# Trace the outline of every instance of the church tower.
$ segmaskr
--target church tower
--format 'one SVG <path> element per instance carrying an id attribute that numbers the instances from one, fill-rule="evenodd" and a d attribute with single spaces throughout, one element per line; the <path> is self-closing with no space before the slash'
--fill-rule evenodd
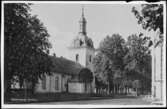
<path id="1" fill-rule="evenodd" d="M 69 48 L 68 46 L 69 54 L 69 58 L 74 61 L 80 64 L 84 67 L 89 68 L 93 73 L 93 63 L 92 63 L 93 61 L 95 50 L 94 48 L 92 39 L 87 36 L 86 26 L 87 22 L 85 17 L 84 14 L 84 9 L 82 6 L 82 12 L 81 17 L 79 21 L 79 31 L 77 36 L 73 39 L 71 44 Z"/>

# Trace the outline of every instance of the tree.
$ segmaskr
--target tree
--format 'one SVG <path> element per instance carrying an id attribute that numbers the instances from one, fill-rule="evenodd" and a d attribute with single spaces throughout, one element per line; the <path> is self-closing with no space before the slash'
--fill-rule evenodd
<path id="1" fill-rule="evenodd" d="M 108 36 L 100 43 L 99 52 L 96 56 L 95 60 L 94 61 L 95 71 L 97 74 L 98 75 L 103 75 L 100 78 L 106 82 L 106 83 L 109 82 L 110 86 L 112 86 L 114 82 L 112 81 L 118 77 L 122 75 L 124 67 L 123 60 L 123 58 L 127 51 L 126 49 L 127 49 L 125 45 L 125 40 L 118 34 L 114 34 L 110 37 L 111 36 Z M 110 88 L 111 91 L 111 87 Z"/>
<path id="2" fill-rule="evenodd" d="M 164 34 L 163 33 L 163 4 L 142 4 L 141 7 L 142 7 L 141 11 L 139 11 L 134 7 L 133 6 L 132 11 L 136 17 L 138 21 L 138 24 L 141 24 L 143 28 L 143 29 L 150 30 L 148 31 L 152 30 L 156 31 L 158 29 L 160 30 L 160 34 Z M 160 38 L 160 41 L 164 40 L 163 39 L 162 37 L 158 37 Z M 152 45 L 152 41 L 151 40 L 149 45 L 151 46 Z M 161 36 L 163 35 L 159 35 Z"/>
<path id="3" fill-rule="evenodd" d="M 145 29 L 151 30 L 152 28 L 155 32 L 159 27 L 161 34 L 163 34 L 163 4 L 142 4 L 141 7 L 142 7 L 141 12 L 140 14 L 139 10 L 138 12 L 134 6 L 132 9 L 132 11 L 135 15 L 138 20 L 138 23 L 143 25 L 141 26 Z"/>
<path id="4" fill-rule="evenodd" d="M 4 52 L 5 60 L 4 65 L 5 67 L 4 72 L 5 84 L 7 87 L 7 92 L 10 92 L 11 81 L 16 79 L 13 77 L 17 76 L 19 79 L 20 84 L 22 85 L 25 80 L 34 83 L 36 83 L 38 79 L 42 74 L 50 72 L 49 71 L 49 66 L 51 62 L 48 57 L 48 51 L 51 46 L 48 40 L 49 35 L 46 29 L 43 24 L 37 17 L 38 16 L 33 16 L 29 13 L 31 4 L 19 3 L 6 3 L 8 4 L 4 4 L 4 39 L 5 47 Z"/>
<path id="5" fill-rule="evenodd" d="M 146 42 L 148 41 L 143 39 L 145 38 L 140 37 L 135 34 L 129 36 L 127 42 L 128 52 L 125 56 L 124 58 L 125 68 L 127 78 L 133 81 L 135 80 L 139 80 L 143 83 L 142 84 L 143 87 L 147 85 L 148 86 L 147 89 L 151 88 L 150 87 L 149 84 L 152 84 L 150 83 L 151 81 L 151 56 L 149 51 L 150 51 L 148 46 L 146 46 Z"/>
<path id="6" fill-rule="evenodd" d="M 106 82 L 108 81 L 108 74 L 106 73 L 111 72 L 111 67 L 112 63 L 111 62 L 108 58 L 108 57 L 103 54 L 104 53 L 98 52 L 93 61 L 94 68 L 94 72 L 95 72 L 97 78 L 101 78 L 101 81 Z"/>
<path id="7" fill-rule="evenodd" d="M 118 34 L 113 34 L 111 37 L 107 36 L 101 44 L 100 42 L 100 51 L 106 56 L 107 56 L 110 61 L 111 64 L 112 62 L 112 71 L 115 72 L 123 72 L 124 66 L 123 62 L 123 58 L 127 51 L 127 49 L 125 45 L 125 40 Z"/>
<path id="8" fill-rule="evenodd" d="M 100 43 L 100 48 L 99 48 L 101 52 L 107 56 L 112 62 L 113 66 L 114 65 L 113 67 L 116 69 L 121 69 L 122 71 L 123 67 L 123 58 L 125 53 L 126 55 L 126 51 L 125 40 L 118 34 L 113 34 L 111 37 L 107 36 L 104 40 L 104 41 Z"/>
<path id="9" fill-rule="evenodd" d="M 112 64 L 110 60 L 105 55 L 99 51 L 95 57 L 93 61 L 94 71 L 96 80 L 95 82 L 97 91 L 100 93 L 99 91 L 100 89 L 104 89 L 108 88 L 109 83 L 111 84 L 112 83 L 111 79 L 112 81 L 112 77 L 111 64 Z"/>

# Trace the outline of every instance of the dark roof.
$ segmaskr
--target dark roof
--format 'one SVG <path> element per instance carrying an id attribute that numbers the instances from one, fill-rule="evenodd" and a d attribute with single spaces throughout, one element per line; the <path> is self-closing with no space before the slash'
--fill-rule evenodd
<path id="1" fill-rule="evenodd" d="M 75 75 L 79 74 L 79 71 L 83 68 L 80 64 L 73 61 L 67 59 L 63 57 L 59 57 L 51 56 L 51 59 L 53 64 L 51 68 L 51 72 L 54 72 L 64 74 Z"/>

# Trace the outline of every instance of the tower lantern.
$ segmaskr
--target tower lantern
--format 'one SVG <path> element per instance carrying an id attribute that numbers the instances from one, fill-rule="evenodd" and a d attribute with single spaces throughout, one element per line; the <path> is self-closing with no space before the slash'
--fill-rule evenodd
<path id="1" fill-rule="evenodd" d="M 86 23 L 87 23 L 85 18 L 84 15 L 84 7 L 82 7 L 82 12 L 81 19 L 79 20 L 79 24 L 80 28 L 79 31 L 80 34 L 86 35 Z"/>

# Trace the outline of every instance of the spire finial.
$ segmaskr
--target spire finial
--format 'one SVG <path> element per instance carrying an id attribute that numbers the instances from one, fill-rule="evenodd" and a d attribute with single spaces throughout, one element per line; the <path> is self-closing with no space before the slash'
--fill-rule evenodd
<path id="1" fill-rule="evenodd" d="M 82 17 L 84 17 L 84 5 L 82 5 Z"/>
<path id="2" fill-rule="evenodd" d="M 80 28 L 80 32 L 78 32 L 86 35 L 86 20 L 84 16 L 84 6 L 82 4 L 82 15 L 80 20 L 79 21 L 80 27 L 79 25 Z"/>

